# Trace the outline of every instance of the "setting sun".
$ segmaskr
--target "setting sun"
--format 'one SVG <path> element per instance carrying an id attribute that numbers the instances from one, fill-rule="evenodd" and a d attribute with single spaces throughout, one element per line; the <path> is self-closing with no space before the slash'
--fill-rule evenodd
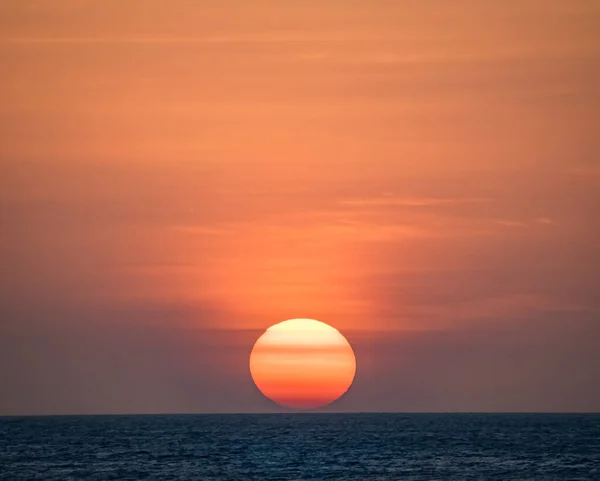
<path id="1" fill-rule="evenodd" d="M 265 396 L 280 405 L 293 408 L 307 409 L 321 407 L 329 404 L 341 397 L 349 388 L 353 381 L 356 369 L 356 361 L 352 348 L 344 336 L 336 329 L 322 322 L 310 319 L 292 319 L 271 326 L 256 342 L 250 356 L 250 371 L 255 384 Z"/>

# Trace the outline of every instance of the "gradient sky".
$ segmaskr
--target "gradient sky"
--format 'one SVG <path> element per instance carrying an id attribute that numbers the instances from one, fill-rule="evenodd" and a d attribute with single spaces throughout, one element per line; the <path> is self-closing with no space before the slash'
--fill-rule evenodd
<path id="1" fill-rule="evenodd" d="M 357 378 L 348 394 L 328 410 L 359 411 L 600 411 L 600 88 L 600 2 L 588 0 L 482 2 L 478 0 L 252 1 L 3 0 L 0 6 L 0 414 L 204 412 L 261 412 L 277 410 L 252 384 L 247 363 L 253 343 L 269 325 L 294 317 L 316 318 L 337 327 L 351 341 L 357 357 Z"/>

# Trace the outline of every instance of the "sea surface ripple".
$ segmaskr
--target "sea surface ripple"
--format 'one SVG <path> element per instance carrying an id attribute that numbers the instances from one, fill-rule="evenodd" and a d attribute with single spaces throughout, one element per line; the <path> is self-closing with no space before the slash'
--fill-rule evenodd
<path id="1" fill-rule="evenodd" d="M 361 480 L 372 481 L 405 480 L 460 480 L 543 481 L 600 480 L 600 415 L 489 414 L 304 414 L 89 416 L 11 417 L 0 418 L 0 479 L 9 481 L 32 480 L 173 480 L 238 481 Z"/>

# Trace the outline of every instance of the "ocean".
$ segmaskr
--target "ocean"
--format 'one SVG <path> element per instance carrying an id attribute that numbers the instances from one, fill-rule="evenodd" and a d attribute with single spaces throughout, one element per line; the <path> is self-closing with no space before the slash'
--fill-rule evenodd
<path id="1" fill-rule="evenodd" d="M 96 416 L 0 417 L 0 479 L 9 481 L 30 480 L 233 480 L 237 481 L 346 480 L 386 481 L 391 480 L 457 480 L 541 481 L 600 480 L 600 415 L 535 414 L 273 414 Z"/>

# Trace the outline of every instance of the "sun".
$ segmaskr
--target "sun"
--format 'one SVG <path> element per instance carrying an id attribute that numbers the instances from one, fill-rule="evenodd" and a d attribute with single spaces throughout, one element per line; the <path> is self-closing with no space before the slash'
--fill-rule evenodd
<path id="1" fill-rule="evenodd" d="M 349 388 L 353 382 L 356 370 L 356 360 L 351 346 L 344 336 L 336 329 L 323 322 L 311 319 L 291 319 L 271 326 L 256 342 L 250 356 L 250 371 L 254 382 L 263 395 L 281 406 L 300 409 L 310 409 L 326 406 L 341 397 Z"/>

